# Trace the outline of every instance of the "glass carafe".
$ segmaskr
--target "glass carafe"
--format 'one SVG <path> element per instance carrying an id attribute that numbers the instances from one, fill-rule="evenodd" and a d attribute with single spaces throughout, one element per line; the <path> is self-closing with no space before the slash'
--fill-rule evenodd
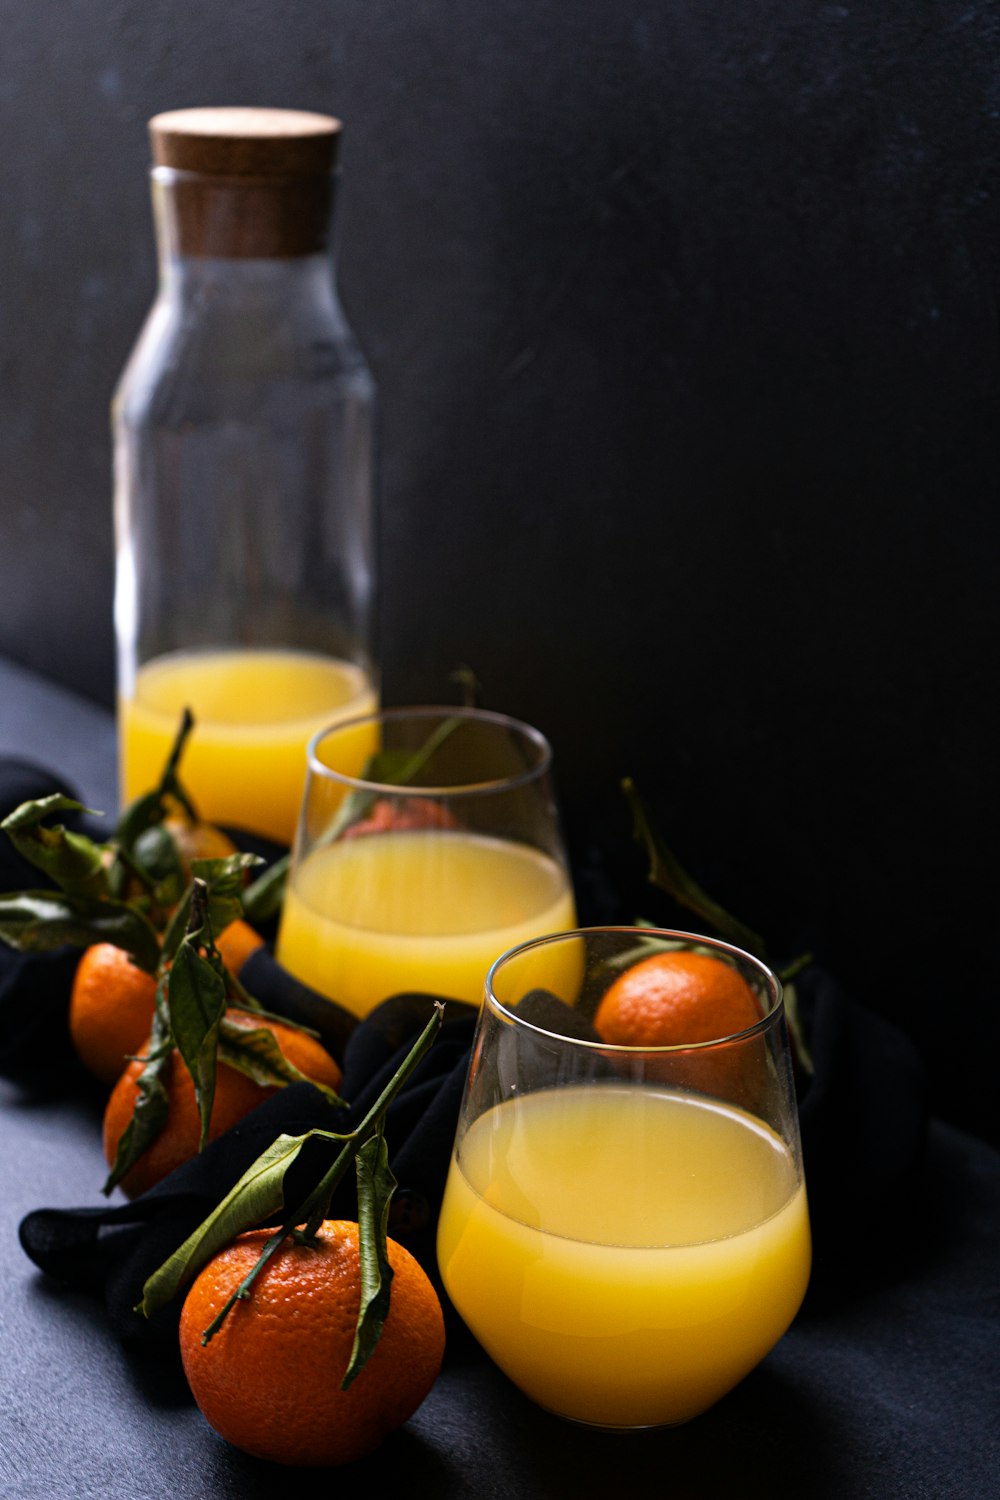
<path id="1" fill-rule="evenodd" d="M 338 301 L 331 249 L 333 188 L 339 121 L 294 111 L 205 109 L 173 112 L 151 120 L 153 201 L 159 251 L 160 289 L 114 396 L 116 579 L 115 592 L 122 794 L 127 801 L 155 784 L 186 705 L 196 719 L 183 761 L 183 779 L 204 818 L 291 841 L 305 777 L 307 742 L 321 726 L 375 707 L 378 676 L 373 652 L 375 480 L 375 386 Z"/>

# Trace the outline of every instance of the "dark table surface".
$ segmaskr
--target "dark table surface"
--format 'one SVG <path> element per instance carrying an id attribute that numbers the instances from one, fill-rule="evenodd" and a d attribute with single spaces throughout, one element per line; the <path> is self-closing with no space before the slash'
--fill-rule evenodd
<path id="1" fill-rule="evenodd" d="M 1000 1154 L 940 1122 L 932 1124 L 922 1192 L 925 1211 L 913 1252 L 883 1267 L 873 1286 L 807 1308 L 764 1364 L 714 1410 L 682 1429 L 627 1436 L 596 1433 L 565 1424 L 530 1405 L 471 1343 L 454 1342 L 437 1385 L 413 1420 L 343 1478 L 435 1498 L 605 1495 L 636 1479 L 683 1500 L 760 1496 L 826 1500 L 996 1500 L 1000 1492 Z M 0 1234 L 5 1253 L 0 1281 L 0 1498 L 78 1500 L 84 1497 L 264 1497 L 283 1492 L 295 1476 L 231 1449 L 205 1425 L 174 1372 L 124 1351 L 112 1338 L 99 1303 L 44 1280 L 19 1249 L 17 1223 L 33 1207 L 97 1204 L 103 1172 L 99 1097 L 85 1090 L 57 1101 L 32 1099 L 13 1084 L 0 1083 Z M 73 782 L 90 806 L 112 808 L 114 799 L 114 734 L 109 713 L 0 661 L 0 750 L 40 762 Z"/>

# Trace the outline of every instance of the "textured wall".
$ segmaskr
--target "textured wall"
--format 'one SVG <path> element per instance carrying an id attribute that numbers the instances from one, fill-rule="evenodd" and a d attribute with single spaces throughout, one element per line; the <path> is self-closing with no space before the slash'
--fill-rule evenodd
<path id="1" fill-rule="evenodd" d="M 6 0 L 0 160 L 0 507 L 0 651 L 110 700 L 112 688 L 108 395 L 153 291 L 144 120 L 157 109 L 201 103 L 270 103 L 333 110 L 345 119 L 341 276 L 345 302 L 380 382 L 384 413 L 383 652 L 389 698 L 440 698 L 456 661 L 474 665 L 493 705 L 521 713 L 551 731 L 572 821 L 624 834 L 615 778 L 629 769 L 643 780 L 686 857 L 789 943 L 807 936 L 933 1054 L 942 1102 L 964 1119 L 987 1120 L 956 1013 L 977 996 L 978 1054 L 997 991 L 975 946 L 993 919 L 995 801 L 996 564 L 1000 373 L 997 331 L 1000 10 L 996 4 L 876 0 L 866 7 L 773 0 L 466 0 L 295 0 L 60 1 Z"/>

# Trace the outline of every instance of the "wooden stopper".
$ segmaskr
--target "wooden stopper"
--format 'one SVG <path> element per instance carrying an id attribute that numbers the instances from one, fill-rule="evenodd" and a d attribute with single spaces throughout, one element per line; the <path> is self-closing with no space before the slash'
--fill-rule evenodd
<path id="1" fill-rule="evenodd" d="M 154 116 L 149 123 L 154 165 L 154 190 L 162 205 L 162 216 L 170 250 L 185 256 L 223 258 L 284 258 L 315 253 L 327 248 L 333 178 L 342 123 L 333 117 L 303 111 L 247 108 L 199 108 L 174 111 Z"/>
<path id="2" fill-rule="evenodd" d="M 222 176 L 294 176 L 329 175 L 334 169 L 342 122 L 330 116 L 297 110 L 251 108 L 193 108 L 158 114 L 148 122 L 155 164 L 178 170 Z"/>

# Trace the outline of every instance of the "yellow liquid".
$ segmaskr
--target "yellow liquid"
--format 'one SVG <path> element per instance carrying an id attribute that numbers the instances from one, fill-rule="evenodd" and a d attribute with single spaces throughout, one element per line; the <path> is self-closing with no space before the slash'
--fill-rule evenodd
<path id="1" fill-rule="evenodd" d="M 157 785 L 185 706 L 190 706 L 197 722 L 184 753 L 180 774 L 199 811 L 206 820 L 245 828 L 289 844 L 294 836 L 306 775 L 306 746 L 311 736 L 328 724 L 377 709 L 375 691 L 363 670 L 340 660 L 303 652 L 272 650 L 227 650 L 198 653 L 178 653 L 156 658 L 139 670 L 133 698 L 120 702 L 119 715 L 123 803 L 131 800 Z M 359 739 L 355 763 L 341 765 L 347 774 L 358 774 L 375 743 L 374 730 L 368 740 Z"/>
<path id="2" fill-rule="evenodd" d="M 564 871 L 556 862 L 528 846 L 459 831 L 422 830 L 374 833 L 318 848 L 301 862 L 286 893 L 277 948 L 278 959 L 293 975 L 361 1017 L 390 995 L 410 991 L 429 992 L 479 1005 L 488 967 L 506 949 L 531 937 L 575 927 L 574 900 Z M 572 956 L 552 959 L 561 972 L 547 976 L 552 987 L 574 982 L 562 971 L 580 960 Z"/>
<path id="3" fill-rule="evenodd" d="M 584 1422 L 618 1428 L 680 1423 L 706 1409 L 742 1379 L 776 1343 L 801 1305 L 812 1257 L 804 1188 L 784 1143 L 759 1121 L 696 1095 L 611 1083 L 531 1092 L 494 1108 L 473 1122 L 450 1169 L 439 1225 L 438 1257 L 444 1284 L 459 1313 L 492 1358 L 528 1396 L 552 1411 Z"/>

